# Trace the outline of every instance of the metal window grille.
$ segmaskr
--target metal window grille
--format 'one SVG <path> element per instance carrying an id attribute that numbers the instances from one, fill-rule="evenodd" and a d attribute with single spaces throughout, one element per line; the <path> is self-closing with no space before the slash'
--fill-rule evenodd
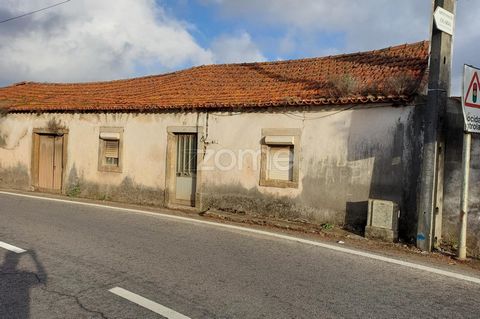
<path id="1" fill-rule="evenodd" d="M 196 152 L 197 138 L 196 134 L 177 134 L 177 159 L 176 172 L 177 176 L 193 176 L 196 172 L 197 150 Z"/>

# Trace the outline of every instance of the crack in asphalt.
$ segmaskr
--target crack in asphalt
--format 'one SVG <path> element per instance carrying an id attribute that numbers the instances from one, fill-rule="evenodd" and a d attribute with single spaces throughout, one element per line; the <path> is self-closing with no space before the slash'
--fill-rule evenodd
<path id="1" fill-rule="evenodd" d="M 8 272 L 0 271 L 0 277 L 4 276 L 13 275 L 21 275 L 23 276 L 28 275 L 32 275 L 40 286 L 39 288 L 47 293 L 51 293 L 56 294 L 63 297 L 74 299 L 76 304 L 83 310 L 88 313 L 96 315 L 103 319 L 110 319 L 103 312 L 87 308 L 81 301 L 78 296 L 90 290 L 95 289 L 104 289 L 113 287 L 119 285 L 127 280 L 126 276 L 127 274 L 122 271 L 120 275 L 120 279 L 117 273 L 117 280 L 101 285 L 97 287 L 89 287 L 78 291 L 73 294 L 70 294 L 48 288 L 46 283 L 42 278 L 42 274 L 33 273 L 25 274 L 19 273 L 18 271 Z"/>
<path id="2" fill-rule="evenodd" d="M 103 319 L 108 319 L 108 318 L 103 312 L 87 308 L 82 302 L 81 302 L 79 297 L 75 295 L 65 293 L 51 289 L 48 289 L 46 283 L 44 283 L 38 274 L 34 274 L 35 277 L 38 282 L 38 283 L 42 285 L 41 289 L 46 292 L 56 294 L 65 297 L 69 298 L 73 298 L 78 306 L 83 310 L 89 313 L 98 315 Z M 83 292 L 84 291 L 89 290 L 87 289 L 77 293 L 78 294 Z"/>
<path id="3" fill-rule="evenodd" d="M 69 298 L 74 299 L 77 305 L 83 310 L 88 313 L 93 314 L 99 315 L 103 319 L 109 319 L 103 312 L 87 308 L 81 301 L 78 296 L 57 291 L 52 289 L 48 289 L 46 284 L 38 274 L 30 273 L 36 279 L 37 283 L 41 285 L 40 289 L 48 293 L 52 293 L 61 296 Z M 19 275 L 24 276 L 26 275 L 18 272 L 0 272 L 0 277 L 12 275 Z M 80 294 L 88 290 L 94 288 L 88 288 L 76 293 Z M 104 286 L 109 286 L 108 284 Z"/>

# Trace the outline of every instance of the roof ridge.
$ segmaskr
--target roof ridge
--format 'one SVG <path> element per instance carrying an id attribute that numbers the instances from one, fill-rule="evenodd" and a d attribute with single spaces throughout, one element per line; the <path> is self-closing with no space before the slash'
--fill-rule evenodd
<path id="1" fill-rule="evenodd" d="M 420 41 L 411 43 L 406 43 L 373 50 L 361 51 L 346 53 L 325 56 L 315 57 L 308 57 L 296 59 L 290 59 L 274 61 L 248 62 L 228 63 L 212 64 L 196 66 L 185 70 L 207 67 L 226 66 L 258 65 L 261 64 L 280 64 L 294 62 L 302 62 L 315 60 L 330 59 L 332 58 L 350 56 L 360 54 L 366 54 L 376 52 L 390 51 L 404 47 L 412 46 L 410 47 L 424 45 L 430 42 L 427 40 Z"/>
<path id="2" fill-rule="evenodd" d="M 116 83 L 138 80 L 145 80 L 151 78 L 158 78 L 183 73 L 197 69 L 227 67 L 261 65 L 277 65 L 286 64 L 294 62 L 301 62 L 318 61 L 337 58 L 340 57 L 347 57 L 362 54 L 375 53 L 395 50 L 404 47 L 412 47 L 421 45 L 425 45 L 430 42 L 428 40 L 411 43 L 406 43 L 374 50 L 362 51 L 340 54 L 317 57 L 311 57 L 296 59 L 291 59 L 276 61 L 248 62 L 231 63 L 207 64 L 200 65 L 165 73 L 148 75 L 128 78 L 100 81 L 72 82 L 47 82 L 25 81 L 18 82 L 4 87 L 0 87 L 0 89 L 25 85 L 65 86 L 74 85 L 92 85 Z"/>
<path id="3" fill-rule="evenodd" d="M 192 69 L 199 67 L 200 66 L 195 66 L 197 67 L 192 67 L 175 71 L 164 73 L 158 74 L 154 74 L 142 76 L 118 79 L 110 80 L 106 80 L 78 82 L 48 82 L 26 81 L 22 81 L 14 83 L 4 87 L 0 87 L 0 90 L 6 88 L 27 85 L 44 85 L 59 86 L 66 85 L 64 86 L 76 85 L 74 86 L 81 85 L 90 85 L 106 84 L 122 82 L 126 82 L 134 80 L 154 78 L 162 77 L 179 73 Z"/>
<path id="4" fill-rule="evenodd" d="M 265 107 L 283 105 L 316 105 L 358 103 L 373 103 L 386 102 L 403 103 L 415 95 L 419 91 L 428 66 L 429 50 L 426 41 L 409 44 L 404 44 L 376 50 L 330 56 L 267 62 L 237 63 L 198 66 L 162 74 L 108 81 L 69 83 L 20 82 L 8 87 L 0 88 L 0 104 L 12 112 L 19 111 L 30 112 L 47 111 L 102 111 L 177 109 L 228 107 Z"/>

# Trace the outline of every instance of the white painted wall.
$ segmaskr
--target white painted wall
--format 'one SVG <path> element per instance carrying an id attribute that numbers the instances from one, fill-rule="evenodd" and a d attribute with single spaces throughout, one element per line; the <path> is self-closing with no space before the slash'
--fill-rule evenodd
<path id="1" fill-rule="evenodd" d="M 204 168 L 201 182 L 205 187 L 234 185 L 247 190 L 256 190 L 262 194 L 295 199 L 305 193 L 305 187 L 313 187 L 302 182 L 307 178 L 318 180 L 319 198 L 323 196 L 321 190 L 338 192 L 340 200 L 365 200 L 369 195 L 371 181 L 377 154 L 380 150 L 388 156 L 393 146 L 394 136 L 399 124 L 407 126 L 414 107 L 381 107 L 367 108 L 363 107 L 340 112 L 338 108 L 326 112 L 320 108 L 306 112 L 293 111 L 269 112 L 265 111 L 240 113 L 209 112 L 207 131 L 206 113 L 167 112 L 154 114 L 113 113 L 105 114 L 10 114 L 0 119 L 0 136 L 4 137 L 5 145 L 0 145 L 0 170 L 22 165 L 31 170 L 32 128 L 44 128 L 48 126 L 48 121 L 54 118 L 69 130 L 67 176 L 75 168 L 79 176 L 92 183 L 118 185 L 128 176 L 137 184 L 156 189 L 165 189 L 165 165 L 168 126 L 203 126 L 208 150 L 214 154 L 200 168 Z M 276 188 L 259 186 L 261 134 L 262 128 L 302 128 L 301 145 L 300 182 L 298 188 Z M 99 130 L 101 126 L 124 127 L 123 172 L 119 173 L 98 171 Z M 231 170 L 205 169 L 214 166 L 218 151 L 226 156 L 243 152 L 257 152 L 257 156 L 245 156 L 242 169 L 235 165 Z M 392 158 L 392 169 L 401 164 L 403 158 Z M 341 175 L 348 170 L 348 176 Z M 226 161 L 224 167 L 231 163 Z"/>

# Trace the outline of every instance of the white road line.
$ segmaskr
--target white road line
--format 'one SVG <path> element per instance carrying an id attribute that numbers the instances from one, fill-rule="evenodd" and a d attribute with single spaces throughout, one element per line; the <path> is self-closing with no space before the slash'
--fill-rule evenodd
<path id="1" fill-rule="evenodd" d="M 119 287 L 116 287 L 109 290 L 111 292 L 119 296 L 139 305 L 152 311 L 166 318 L 171 319 L 190 319 L 190 318 L 171 309 L 152 301 L 141 296 Z"/>
<path id="2" fill-rule="evenodd" d="M 61 199 L 51 198 L 22 194 L 0 191 L 1 194 L 37 199 L 48 201 L 59 202 L 92 207 L 105 208 L 120 211 L 165 218 L 206 225 L 236 230 L 251 233 L 292 241 L 324 248 L 331 250 L 372 259 L 407 267 L 432 273 L 452 278 L 463 280 L 474 283 L 480 284 L 480 278 L 461 274 L 432 267 L 401 260 L 365 252 L 324 243 L 271 232 L 239 226 L 201 220 L 185 217 L 134 209 L 116 207 L 112 206 L 89 203 L 79 202 Z"/>
<path id="3" fill-rule="evenodd" d="M 1 247 L 5 249 L 9 250 L 16 253 L 22 253 L 27 251 L 23 249 L 9 244 L 4 242 L 0 241 L 0 247 Z"/>

